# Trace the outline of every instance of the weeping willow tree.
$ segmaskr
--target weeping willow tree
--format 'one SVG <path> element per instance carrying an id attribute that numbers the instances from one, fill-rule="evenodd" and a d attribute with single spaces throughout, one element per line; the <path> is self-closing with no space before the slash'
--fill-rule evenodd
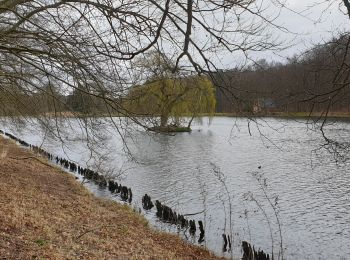
<path id="1" fill-rule="evenodd" d="M 194 118 L 198 117 L 204 114 L 209 115 L 213 115 L 216 103 L 215 94 L 215 90 L 211 81 L 206 76 L 194 76 L 182 78 L 164 78 L 148 82 L 141 86 L 137 86 L 132 89 L 128 95 L 127 102 L 130 110 L 137 115 L 153 119 L 152 121 L 154 124 L 149 130 L 164 132 L 185 131 L 190 131 L 191 124 Z M 186 126 L 181 125 L 181 118 L 185 116 L 190 117 Z"/>
<path id="2" fill-rule="evenodd" d="M 204 114 L 212 115 L 214 113 L 216 104 L 215 91 L 213 84 L 206 76 L 192 75 L 186 71 L 186 67 L 181 67 L 172 59 L 160 52 L 156 51 L 150 51 L 142 58 L 135 61 L 134 67 L 137 72 L 135 76 L 139 78 L 137 81 L 143 81 L 143 84 L 132 87 L 126 98 L 127 109 L 133 113 L 135 117 L 141 118 L 148 123 L 148 129 L 159 132 L 190 131 L 191 124 L 194 118 Z M 184 118 L 190 116 L 190 120 Z M 187 125 L 182 124 L 186 122 Z"/>

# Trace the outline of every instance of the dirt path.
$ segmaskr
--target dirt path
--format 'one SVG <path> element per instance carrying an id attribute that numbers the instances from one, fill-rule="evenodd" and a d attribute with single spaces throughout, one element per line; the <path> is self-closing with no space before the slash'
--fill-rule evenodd
<path id="1" fill-rule="evenodd" d="M 12 141 L 0 137 L 0 259 L 150 259 L 172 259 L 176 258 L 195 259 L 218 259 L 213 255 L 204 249 L 186 244 L 181 239 L 174 235 L 157 232 L 148 227 L 147 221 L 127 207 L 114 202 L 100 199 L 93 196 L 69 174 L 62 171 L 58 168 L 48 165 L 46 160 L 36 156 L 31 152 L 18 146 Z"/>

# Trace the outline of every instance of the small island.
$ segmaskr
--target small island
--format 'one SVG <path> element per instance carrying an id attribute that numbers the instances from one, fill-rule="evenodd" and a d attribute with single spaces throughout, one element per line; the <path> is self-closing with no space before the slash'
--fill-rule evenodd
<path id="1" fill-rule="evenodd" d="M 129 113 L 139 121 L 143 121 L 148 131 L 163 133 L 191 132 L 191 125 L 194 119 L 199 117 L 204 114 L 210 116 L 215 114 L 216 100 L 215 88 L 212 81 L 206 76 L 193 75 L 181 73 L 174 62 L 161 53 L 150 53 L 150 58 L 140 60 L 137 64 L 145 71 L 148 76 L 142 85 L 133 86 L 130 90 L 128 94 L 124 99 L 123 103 Z"/>

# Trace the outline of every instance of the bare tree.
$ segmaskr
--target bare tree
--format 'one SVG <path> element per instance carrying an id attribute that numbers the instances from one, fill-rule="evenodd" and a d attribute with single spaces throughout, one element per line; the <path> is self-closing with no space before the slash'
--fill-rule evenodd
<path id="1" fill-rule="evenodd" d="M 66 95 L 76 89 L 86 94 L 104 100 L 107 112 L 130 116 L 118 99 L 125 94 L 129 87 L 137 83 L 135 78 L 131 77 L 133 73 L 131 61 L 137 56 L 146 55 L 148 50 L 154 50 L 175 57 L 177 67 L 181 64 L 186 66 L 187 70 L 193 70 L 200 74 L 216 67 L 211 57 L 221 50 L 231 53 L 238 52 L 245 53 L 250 50 L 263 50 L 277 47 L 275 40 L 270 37 L 266 27 L 272 26 L 276 15 L 271 17 L 264 7 L 275 2 L 246 0 L 232 1 L 182 1 L 174 0 L 156 1 L 64 0 L 39 0 L 35 1 L 23 0 L 13 1 L 1 0 L 0 5 L 0 57 L 1 61 L 0 70 L 1 92 L 12 97 L 16 103 L 24 108 L 18 113 L 22 115 L 28 105 L 23 100 L 22 95 L 30 97 L 43 91 L 55 100 L 54 105 L 64 102 L 55 97 L 45 86 L 54 84 L 61 95 Z M 43 112 L 35 109 L 32 114 Z M 66 107 L 57 112 L 71 109 Z M 5 114 L 8 103 L 3 109 Z"/>

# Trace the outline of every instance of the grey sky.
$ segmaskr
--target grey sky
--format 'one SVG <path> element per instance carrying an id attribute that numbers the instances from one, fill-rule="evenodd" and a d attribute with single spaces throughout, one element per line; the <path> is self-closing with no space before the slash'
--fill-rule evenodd
<path id="1" fill-rule="evenodd" d="M 264 58 L 270 61 L 275 60 L 284 62 L 283 61 L 294 54 L 298 54 L 306 50 L 312 46 L 329 40 L 333 35 L 337 35 L 338 32 L 342 32 L 350 29 L 350 19 L 345 13 L 345 9 L 341 0 L 331 1 L 316 1 L 290 0 L 286 0 L 286 7 L 275 22 L 287 28 L 292 33 L 284 33 L 276 29 L 273 29 L 273 35 L 278 35 L 280 40 L 285 42 L 286 50 L 275 52 L 270 51 L 264 52 L 250 53 L 250 57 L 257 59 Z M 238 60 L 239 63 L 240 58 L 232 56 L 225 56 L 222 61 L 223 67 L 234 67 Z M 278 10 L 271 10 L 272 13 Z"/>
<path id="2" fill-rule="evenodd" d="M 312 45 L 321 43 L 328 40 L 339 31 L 350 30 L 350 18 L 345 14 L 345 10 L 341 1 L 322 1 L 287 0 L 286 4 L 289 9 L 294 11 L 283 10 L 278 19 L 277 23 L 282 25 L 292 32 L 298 35 L 281 35 L 281 39 L 288 41 L 291 41 L 291 47 L 279 53 L 269 54 L 270 53 L 261 55 L 269 59 L 280 59 L 279 54 L 283 57 L 289 56 L 304 51 Z M 341 4 L 339 9 L 339 3 Z"/>

